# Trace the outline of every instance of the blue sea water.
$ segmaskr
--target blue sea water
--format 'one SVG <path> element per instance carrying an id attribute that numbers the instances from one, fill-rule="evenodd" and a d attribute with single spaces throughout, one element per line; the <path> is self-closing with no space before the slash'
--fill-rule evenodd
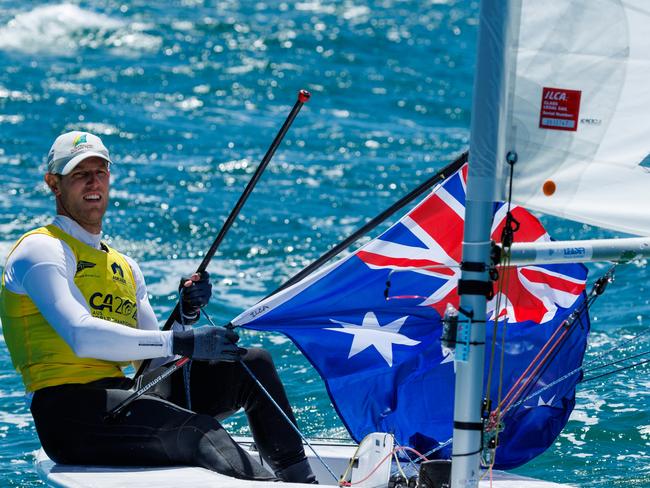
<path id="1" fill-rule="evenodd" d="M 209 268 L 216 286 L 209 312 L 223 324 L 256 301 L 468 147 L 478 5 L 476 1 L 446 0 L 308 1 L 198 0 L 45 2 L 0 0 L 0 229 L 0 253 L 3 258 L 18 235 L 51 219 L 54 204 L 42 181 L 45 156 L 54 138 L 63 131 L 79 129 L 100 134 L 114 156 L 112 198 L 104 229 L 111 244 L 140 261 L 157 314 L 164 320 L 174 303 L 176 280 L 196 267 L 303 87 L 312 92 L 312 100 L 305 106 Z M 548 452 L 516 471 L 523 474 L 586 487 L 650 487 L 650 431 L 648 366 L 642 366 L 580 386 L 572 419 Z M 586 359 L 616 359 L 650 350 L 648 336 L 628 341 L 646 331 L 650 318 L 646 263 L 619 266 L 616 281 L 592 310 L 593 331 Z M 22 397 L 22 386 L 4 346 L 0 348 L 0 486 L 41 486 L 32 462 L 39 445 L 31 417 Z M 270 348 L 306 435 L 346 437 L 316 373 L 283 336 L 243 332 L 243 344 Z M 605 231 L 548 218 L 543 221 L 555 238 L 602 237 Z M 227 424 L 233 433 L 247 433 L 240 415 Z M 591 266 L 596 277 L 605 267 Z"/>

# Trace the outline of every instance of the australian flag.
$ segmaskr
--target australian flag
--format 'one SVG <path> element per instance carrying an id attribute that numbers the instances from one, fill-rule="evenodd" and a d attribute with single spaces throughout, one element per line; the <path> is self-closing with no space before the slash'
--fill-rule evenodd
<path id="1" fill-rule="evenodd" d="M 388 230 L 352 254 L 316 272 L 283 291 L 259 303 L 233 320 L 233 324 L 259 330 L 280 331 L 292 339 L 321 375 L 339 415 L 355 441 L 377 431 L 393 433 L 399 443 L 426 453 L 452 438 L 454 383 L 453 356 L 441 348 L 442 315 L 448 303 L 458 307 L 457 282 L 459 282 L 467 170 L 466 166 L 442 183 L 423 201 Z M 489 301 L 488 348 L 492 341 L 494 316 L 498 317 L 496 359 L 501 357 L 502 336 L 505 332 L 502 392 L 507 392 L 564 319 L 583 301 L 587 269 L 578 263 L 499 269 L 499 279 L 504 281 L 502 294 Z M 510 410 L 504 417 L 505 429 L 500 435 L 495 467 L 503 469 L 517 467 L 547 449 L 566 423 L 574 404 L 575 386 L 581 377 L 577 373 L 549 387 L 551 383 L 581 366 L 589 326 L 587 317 L 566 336 L 553 359 L 529 387 L 527 394 L 548 387 Z M 514 206 L 510 210 L 520 225 L 515 242 L 551 240 L 539 221 L 524 209 Z M 507 211 L 505 204 L 495 204 L 492 239 L 499 242 Z M 491 397 L 497 401 L 500 365 L 496 362 Z M 450 446 L 438 452 L 443 456 L 450 456 Z"/>

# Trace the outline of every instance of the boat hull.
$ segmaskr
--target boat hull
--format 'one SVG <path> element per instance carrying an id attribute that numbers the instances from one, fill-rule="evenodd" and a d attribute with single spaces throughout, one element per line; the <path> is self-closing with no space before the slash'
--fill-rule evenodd
<path id="1" fill-rule="evenodd" d="M 41 448 L 36 455 L 36 466 L 40 477 L 48 486 L 60 488 L 111 488 L 128 486 L 130 488 L 176 488 L 180 486 L 190 486 L 194 488 L 218 487 L 222 488 L 278 488 L 281 484 L 274 482 L 241 480 L 230 477 L 199 467 L 177 466 L 165 467 L 131 467 L 60 465 L 51 460 Z M 343 474 L 356 448 L 354 444 L 330 443 L 311 443 L 336 475 Z M 502 472 L 493 472 L 492 488 L 566 488 L 572 485 L 542 481 Z M 311 465 L 320 484 L 325 485 L 337 486 L 337 483 L 312 453 L 308 453 Z M 246 439 L 237 439 L 248 451 L 259 460 L 259 454 L 254 450 L 252 442 Z M 488 488 L 490 483 L 487 478 L 479 483 L 480 488 Z M 290 485 L 296 488 L 312 486 L 298 483 Z"/>

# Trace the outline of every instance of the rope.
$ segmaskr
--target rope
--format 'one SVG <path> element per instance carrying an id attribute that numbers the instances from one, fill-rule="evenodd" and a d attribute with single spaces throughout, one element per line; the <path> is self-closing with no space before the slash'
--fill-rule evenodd
<path id="1" fill-rule="evenodd" d="M 397 453 L 395 453 L 395 460 L 397 464 L 398 469 L 401 475 L 406 479 L 407 479 L 407 477 L 403 471 L 401 467 L 401 464 L 397 456 Z M 417 461 L 419 461 L 419 457 L 416 461 L 412 460 L 409 456 L 407 456 L 407 460 L 410 465 L 415 469 L 417 469 Z M 401 448 L 402 446 L 395 441 L 394 441 L 397 446 Z"/>
<path id="2" fill-rule="evenodd" d="M 427 458 L 432 454 L 442 449 L 453 442 L 453 438 L 449 438 L 448 440 L 438 445 L 438 446 L 423 454 L 423 456 Z M 420 460 L 416 460 L 417 463 Z"/>
<path id="3" fill-rule="evenodd" d="M 363 478 L 353 483 L 342 480 L 339 482 L 339 486 L 343 486 L 348 487 L 357 485 L 362 483 L 368 480 L 377 470 L 381 465 L 397 453 L 397 452 L 404 451 L 412 452 L 416 454 L 420 460 L 428 460 L 425 456 L 414 449 L 406 446 L 400 446 L 395 448 L 388 454 L 378 462 L 370 472 Z M 345 477 L 349 470 L 346 470 Z M 404 475 L 405 479 L 407 477 Z"/>
<path id="4" fill-rule="evenodd" d="M 564 340 L 573 329 L 576 321 L 583 327 L 582 320 L 583 314 L 588 311 L 598 297 L 603 294 L 608 284 L 613 281 L 613 276 L 617 263 L 610 267 L 606 273 L 595 281 L 585 301 L 575 310 L 571 314 L 560 327 L 565 327 L 565 331 L 561 335 L 546 354 L 525 385 L 519 388 L 516 394 L 505 409 L 506 411 L 514 407 L 514 403 L 517 398 L 528 396 L 530 391 L 542 375 L 543 376 L 547 369 L 559 353 L 562 346 L 561 342 Z M 548 345 L 553 338 L 552 336 L 544 347 Z M 516 403 L 519 407 L 522 402 Z"/>
<path id="5" fill-rule="evenodd" d="M 412 467 L 416 469 L 418 464 L 423 460 L 429 460 L 429 456 L 434 453 L 442 449 L 448 445 L 452 442 L 453 438 L 451 438 L 434 448 L 430 450 L 423 454 L 421 454 L 416 450 L 406 446 L 400 446 L 398 443 L 397 446 L 406 451 L 410 450 L 417 454 L 418 458 L 414 460 L 407 456 L 407 460 Z M 398 468 L 401 473 L 406 480 L 406 477 L 402 471 L 402 470 L 398 463 Z M 396 456 L 396 460 L 399 464 L 399 462 Z"/>
<path id="6" fill-rule="evenodd" d="M 564 324 L 559 327 L 565 329 L 552 346 L 551 346 L 546 354 L 535 367 L 532 372 L 513 394 L 506 404 L 505 400 L 499 407 L 503 410 L 504 413 L 507 412 L 516 399 L 522 395 L 526 388 L 530 385 L 533 380 L 537 380 L 537 376 L 543 366 L 549 363 L 549 359 L 554 351 L 559 350 L 558 348 L 566 336 L 567 336 L 570 329 L 566 328 Z"/>
<path id="7" fill-rule="evenodd" d="M 650 354 L 650 350 L 643 352 L 592 368 L 585 370 L 584 365 L 573 370 L 560 377 L 519 401 L 512 405 L 513 409 L 538 396 L 581 371 L 585 373 L 593 371 L 631 359 L 644 356 Z M 616 369 L 598 376 L 584 379 L 580 382 L 583 383 L 628 369 L 644 364 L 647 361 L 643 361 L 622 368 Z M 594 358 L 585 364 L 591 364 L 600 360 L 606 355 L 617 349 L 620 349 L 620 345 L 611 348 L 599 354 Z M 623 344 L 631 342 L 649 333 L 650 330 L 646 330 L 631 339 L 627 340 Z"/>
<path id="8" fill-rule="evenodd" d="M 532 394 L 525 398 L 512 405 L 511 409 L 518 407 L 527 401 L 539 395 L 549 389 L 553 387 L 572 376 L 580 372 L 583 368 L 577 368 L 572 371 L 555 380 L 547 385 L 536 391 Z"/>
<path id="9" fill-rule="evenodd" d="M 501 308 L 501 301 L 504 300 L 506 305 L 506 312 L 503 322 L 501 341 L 501 348 L 497 397 L 497 408 L 494 415 L 495 419 L 494 426 L 496 430 L 495 437 L 495 447 L 498 443 L 500 412 L 501 399 L 503 386 L 503 377 L 505 357 L 505 340 L 508 320 L 507 307 L 507 296 L 510 284 L 510 273 L 507 269 L 511 262 L 511 248 L 514 238 L 514 233 L 519 230 L 520 224 L 511 213 L 514 166 L 517 161 L 517 154 L 511 151 L 506 158 L 510 168 L 506 218 L 501 235 L 501 242 L 505 257 L 502 262 L 502 279 L 498 280 L 498 274 L 490 277 L 498 281 L 497 298 L 493 314 L 494 320 L 486 393 L 485 410 L 482 414 L 484 418 L 491 407 L 491 388 L 499 320 Z M 492 456 L 492 461 L 489 466 L 490 472 L 496 460 L 496 456 Z"/>
<path id="10" fill-rule="evenodd" d="M 630 343 L 638 341 L 638 339 L 650 333 L 650 327 L 638 334 L 618 345 L 614 346 L 607 350 L 599 354 L 594 358 L 589 361 L 583 365 L 583 369 L 587 365 L 592 364 L 601 360 L 604 356 L 622 348 L 624 346 Z M 584 371 L 586 372 L 591 371 L 595 369 L 599 369 L 601 367 L 597 367 Z"/>
<path id="11" fill-rule="evenodd" d="M 322 458 L 304 435 L 277 403 L 266 389 L 240 357 L 239 362 L 242 366 L 256 383 L 264 394 L 272 403 L 278 411 L 287 421 L 292 428 L 301 438 L 314 454 L 319 461 L 337 482 L 338 478 L 327 464 Z"/>
<path id="12" fill-rule="evenodd" d="M 393 449 L 393 455 L 398 471 L 402 477 L 406 480 L 408 479 L 408 478 L 405 473 L 401 466 L 401 462 L 399 460 L 397 456 L 397 452 Z M 416 466 L 412 462 L 409 457 L 409 462 L 410 462 L 412 466 Z"/>
<path id="13" fill-rule="evenodd" d="M 508 402 L 503 409 L 503 413 L 513 407 L 514 403 L 519 397 L 523 396 L 526 389 L 531 388 L 534 384 L 533 380 L 537 381 L 541 368 L 547 365 L 556 356 L 559 351 L 561 342 L 565 339 L 574 326 L 575 322 L 580 320 L 584 312 L 589 310 L 595 299 L 603 293 L 606 287 L 613 279 L 613 275 L 616 265 L 613 265 L 606 273 L 595 282 L 586 300 L 558 327 L 533 360 L 515 383 L 504 399 L 503 403 Z M 539 359 L 539 364 L 535 366 L 532 372 L 523 385 L 519 386 L 523 378 L 527 376 L 533 366 Z M 562 328 L 564 330 L 556 340 L 557 335 Z"/>
<path id="14" fill-rule="evenodd" d="M 248 366 L 244 362 L 240 356 L 239 363 L 255 382 L 263 393 L 269 400 L 288 423 L 291 427 L 300 437 L 311 450 L 319 461 L 337 482 L 339 479 L 318 453 L 309 441 L 278 404 L 272 396 L 259 380 Z M 209 323 L 213 326 L 216 326 L 204 309 L 204 314 Z"/>
<path id="15" fill-rule="evenodd" d="M 588 373 L 608 366 L 612 366 L 621 362 L 640 357 L 650 354 L 650 350 L 644 352 L 635 354 L 618 360 L 588 369 L 584 369 L 584 367 L 583 366 L 583 371 L 584 373 Z"/>
<path id="16" fill-rule="evenodd" d="M 551 339 L 546 343 L 543 349 L 550 346 L 530 375 L 526 380 L 513 394 L 508 403 L 503 409 L 504 413 L 512 408 L 516 400 L 526 395 L 544 373 L 557 356 L 565 342 L 563 342 L 573 329 L 573 325 L 576 319 L 580 317 L 580 315 L 576 317 L 570 317 L 558 327 L 554 333 L 553 337 L 562 329 L 564 329 L 558 338 L 551 345 Z M 535 362 L 531 362 L 530 368 Z"/>
<path id="17" fill-rule="evenodd" d="M 645 364 L 649 363 L 650 359 L 646 360 L 624 367 L 620 368 L 589 378 L 583 379 L 582 383 L 591 381 L 617 373 Z"/>

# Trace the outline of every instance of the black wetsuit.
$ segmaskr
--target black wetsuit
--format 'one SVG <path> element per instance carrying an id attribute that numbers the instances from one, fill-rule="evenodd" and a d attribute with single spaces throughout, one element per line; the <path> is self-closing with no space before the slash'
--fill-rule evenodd
<path id="1" fill-rule="evenodd" d="M 172 465 L 179 464 L 199 466 L 238 478 L 268 480 L 276 478 L 234 442 L 218 421 L 241 409 L 245 410 L 257 448 L 273 470 L 283 469 L 306 459 L 300 438 L 240 364 L 236 362 L 209 362 L 193 361 L 191 367 L 190 378 L 192 411 L 185 408 L 186 397 L 182 371 L 178 371 L 156 387 L 155 391 L 134 401 L 115 420 L 104 420 L 105 414 L 130 394 L 133 381 L 127 378 L 108 378 L 87 384 L 70 384 L 44 388 L 35 392 L 31 408 L 39 438 L 46 453 L 56 462 L 68 464 L 121 465 Z M 285 392 L 269 354 L 263 349 L 250 349 L 242 358 L 277 402 L 295 423 Z M 149 373 L 151 378 L 161 371 Z"/>

